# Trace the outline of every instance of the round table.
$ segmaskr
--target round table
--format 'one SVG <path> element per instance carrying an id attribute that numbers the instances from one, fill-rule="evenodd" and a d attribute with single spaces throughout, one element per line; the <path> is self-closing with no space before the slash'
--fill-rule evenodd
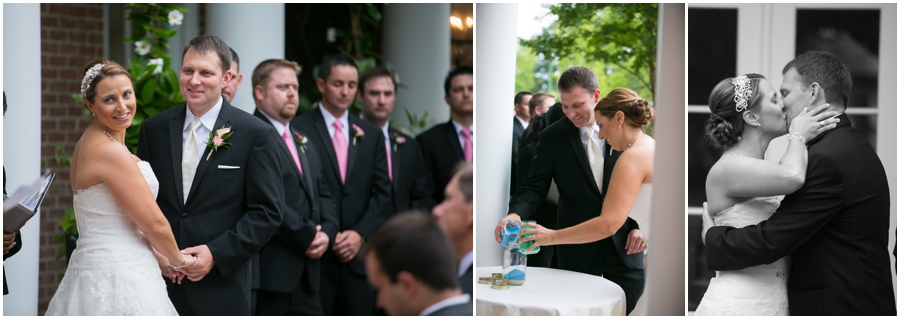
<path id="1" fill-rule="evenodd" d="M 490 277 L 492 273 L 502 273 L 501 266 L 492 267 L 477 267 L 476 272 L 475 285 L 476 315 L 532 315 L 555 316 L 589 315 L 594 316 L 625 315 L 626 308 L 624 291 L 616 284 L 602 277 L 564 270 L 539 267 L 528 267 L 526 271 L 526 283 L 520 286 L 510 286 L 508 290 L 491 289 L 491 285 L 477 283 L 477 278 Z"/>

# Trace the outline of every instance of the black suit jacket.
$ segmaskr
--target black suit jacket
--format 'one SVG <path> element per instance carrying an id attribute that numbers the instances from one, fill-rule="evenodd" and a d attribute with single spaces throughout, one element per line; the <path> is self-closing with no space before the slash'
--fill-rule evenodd
<path id="1" fill-rule="evenodd" d="M 472 311 L 473 307 L 472 299 L 470 298 L 468 302 L 463 304 L 459 304 L 441 308 L 428 315 L 430 316 L 471 316 L 473 315 Z"/>
<path id="2" fill-rule="evenodd" d="M 221 148 L 208 159 L 209 147 L 202 153 L 187 201 L 183 201 L 181 161 L 182 157 L 182 135 L 187 105 L 171 108 L 143 121 L 139 139 L 138 157 L 149 162 L 160 184 L 157 202 L 172 228 L 180 249 L 207 244 L 216 265 L 202 280 L 195 282 L 184 280 L 181 284 L 188 295 L 192 310 L 198 315 L 250 315 L 251 258 L 275 233 L 282 221 L 282 204 L 284 200 L 284 188 L 281 182 L 281 168 L 274 128 L 241 110 L 234 108 L 224 98 L 214 129 L 230 126 L 233 134 L 227 141 L 233 144 L 229 149 Z M 171 295 L 176 284 L 166 281 Z M 239 169 L 221 169 L 219 165 L 235 166 Z"/>
<path id="3" fill-rule="evenodd" d="M 433 180 L 434 185 L 432 197 L 436 205 L 443 201 L 445 188 L 452 177 L 453 170 L 458 163 L 466 161 L 459 141 L 459 137 L 451 121 L 437 125 L 422 133 L 416 138 L 421 148 L 426 170 Z"/>
<path id="4" fill-rule="evenodd" d="M 393 203 L 392 207 L 394 214 L 412 209 L 418 210 L 429 213 L 435 204 L 432 198 L 434 183 L 426 172 L 425 164 L 418 142 L 411 137 L 389 127 L 388 131 L 391 136 L 391 160 L 393 178 L 392 183 Z M 393 134 L 405 138 L 405 144 L 396 145 L 393 141 Z"/>
<path id="5" fill-rule="evenodd" d="M 352 134 L 348 146 L 348 159 L 346 177 L 346 183 L 342 183 L 335 150 L 319 105 L 314 109 L 292 120 L 292 126 L 302 128 L 310 141 L 322 156 L 322 173 L 328 187 L 333 192 L 339 224 L 339 231 L 354 230 L 365 239 L 386 219 L 390 211 L 391 195 L 391 185 L 388 175 L 383 131 L 356 116 L 348 116 L 348 121 L 351 126 L 356 125 L 364 131 L 365 137 L 357 139 L 354 145 Z M 356 258 L 348 263 L 350 267 L 358 275 L 365 275 L 364 259 L 362 254 L 357 254 Z M 338 266 L 339 261 L 331 250 L 323 256 L 322 267 L 327 270 Z M 344 132 L 351 135 L 353 128 L 348 128 Z"/>
<path id="6" fill-rule="evenodd" d="M 525 131 L 525 128 L 518 119 L 514 115 L 513 122 L 512 153 L 511 162 L 510 187 L 510 196 L 514 195 L 519 183 L 518 169 L 519 159 L 518 153 L 519 154 L 521 147 L 521 142 L 522 136 Z"/>
<path id="7" fill-rule="evenodd" d="M 537 208 L 531 213 L 531 219 L 542 225 L 551 229 L 557 229 L 557 205 L 545 199 L 539 203 Z M 517 169 L 517 178 L 520 184 L 526 180 L 530 174 L 533 165 L 537 150 L 537 141 L 525 145 L 519 151 L 519 163 Z"/>
<path id="8" fill-rule="evenodd" d="M 560 120 L 548 127 L 540 133 L 536 156 L 528 179 L 522 183 L 516 194 L 510 202 L 509 213 L 519 213 L 523 220 L 530 219 L 532 213 L 546 197 L 550 186 L 551 180 L 555 180 L 560 195 L 558 203 L 558 227 L 562 229 L 579 224 L 602 214 L 603 200 L 612 170 L 620 152 L 615 152 L 607 145 L 605 154 L 602 196 L 594 180 L 578 130 L 569 120 Z M 613 236 L 594 243 L 556 246 L 560 269 L 587 272 L 598 246 L 601 241 L 611 240 L 623 264 L 630 268 L 642 268 L 643 253 L 627 255 L 625 248 L 628 232 L 639 227 L 633 219 L 628 218 L 625 223 Z"/>
<path id="9" fill-rule="evenodd" d="M 808 164 L 805 183 L 800 189 L 784 198 L 778 210 L 767 221 L 739 229 L 721 226 L 709 228 L 706 238 L 708 264 L 711 270 L 734 270 L 773 262 L 789 254 L 793 259 L 788 284 L 789 307 L 791 315 L 896 315 L 896 310 L 888 245 L 890 221 L 890 192 L 883 166 L 876 153 L 865 138 L 852 128 L 849 117 L 842 113 L 838 127 L 809 141 Z"/>
<path id="10" fill-rule="evenodd" d="M 322 166 L 317 149 L 308 142 L 305 148 L 296 144 L 297 153 L 303 173 L 297 169 L 292 156 L 280 136 L 276 134 L 272 137 L 277 139 L 282 169 L 282 179 L 285 191 L 285 201 L 283 207 L 283 222 L 273 237 L 259 252 L 259 267 L 254 268 L 254 272 L 259 272 L 260 283 L 259 288 L 264 290 L 285 293 L 293 292 L 300 284 L 306 284 L 311 291 L 318 291 L 320 287 L 320 263 L 318 259 L 309 259 L 305 253 L 317 234 L 316 226 L 320 224 L 332 243 L 338 230 L 338 224 L 334 201 L 330 191 L 322 175 Z M 257 108 L 253 115 L 268 124 L 273 125 Z M 295 132 L 303 136 L 308 135 L 296 127 L 290 127 L 291 133 Z"/>

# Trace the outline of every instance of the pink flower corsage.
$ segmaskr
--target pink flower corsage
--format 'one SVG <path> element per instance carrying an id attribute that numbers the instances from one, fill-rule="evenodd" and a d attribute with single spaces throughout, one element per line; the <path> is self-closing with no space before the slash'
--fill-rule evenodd
<path id="1" fill-rule="evenodd" d="M 393 149 L 396 153 L 398 146 L 406 143 L 406 138 L 394 132 L 391 139 L 393 145 Z"/>
<path id="2" fill-rule="evenodd" d="M 223 124 L 223 127 L 215 131 L 210 131 L 210 137 L 207 141 L 206 144 L 210 151 L 207 157 L 206 161 L 208 161 L 213 153 L 217 151 L 219 147 L 223 147 L 227 149 L 233 144 L 225 142 L 233 133 L 231 131 L 231 127 L 225 127 Z"/>
<path id="3" fill-rule="evenodd" d="M 295 143 L 299 146 L 300 146 L 301 152 L 305 152 L 305 150 L 307 146 L 308 140 L 306 136 L 301 135 L 297 132 L 293 132 L 293 135 Z"/>
<path id="4" fill-rule="evenodd" d="M 362 139 L 366 136 L 365 135 L 364 131 L 358 126 L 356 124 L 352 124 L 353 134 L 353 145 L 355 146 L 358 139 Z"/>

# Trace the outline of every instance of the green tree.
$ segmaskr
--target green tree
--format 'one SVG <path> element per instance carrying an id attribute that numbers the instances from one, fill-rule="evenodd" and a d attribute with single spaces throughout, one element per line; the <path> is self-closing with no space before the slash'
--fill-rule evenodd
<path id="1" fill-rule="evenodd" d="M 602 63 L 604 67 L 596 70 L 597 64 L 590 65 L 595 71 L 604 70 L 609 81 L 617 82 L 623 80 L 631 88 L 652 100 L 655 80 L 658 13 L 658 4 L 584 4 L 559 4 L 549 5 L 550 14 L 557 16 L 558 20 L 540 34 L 531 39 L 521 39 L 520 44 L 545 57 L 559 59 L 559 65 L 574 65 L 565 62 L 597 61 Z M 627 74 L 628 79 L 618 74 L 623 72 Z"/>

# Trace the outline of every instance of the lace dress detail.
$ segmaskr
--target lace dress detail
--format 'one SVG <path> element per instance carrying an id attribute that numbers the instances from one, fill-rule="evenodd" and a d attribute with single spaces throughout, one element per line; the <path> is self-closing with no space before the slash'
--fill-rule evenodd
<path id="1" fill-rule="evenodd" d="M 788 278 L 789 258 L 785 257 L 770 264 L 756 266 L 734 271 L 717 271 L 697 309 L 694 315 L 739 315 L 784 316 L 789 315 L 788 310 L 787 282 Z M 716 225 L 725 226 L 742 227 L 756 224 L 769 218 L 780 205 L 783 196 L 753 198 L 735 205 L 723 211 L 713 218 Z"/>
<path id="2" fill-rule="evenodd" d="M 122 210 L 105 184 L 101 183 L 79 191 L 73 197 L 79 236 L 64 277 L 50 303 L 46 315 L 77 315 L 84 316 L 107 315 L 178 315 L 168 296 L 166 286 L 150 244 L 135 224 Z M 159 184 L 149 164 L 142 161 L 137 164 L 155 197 L 158 193 Z"/>

